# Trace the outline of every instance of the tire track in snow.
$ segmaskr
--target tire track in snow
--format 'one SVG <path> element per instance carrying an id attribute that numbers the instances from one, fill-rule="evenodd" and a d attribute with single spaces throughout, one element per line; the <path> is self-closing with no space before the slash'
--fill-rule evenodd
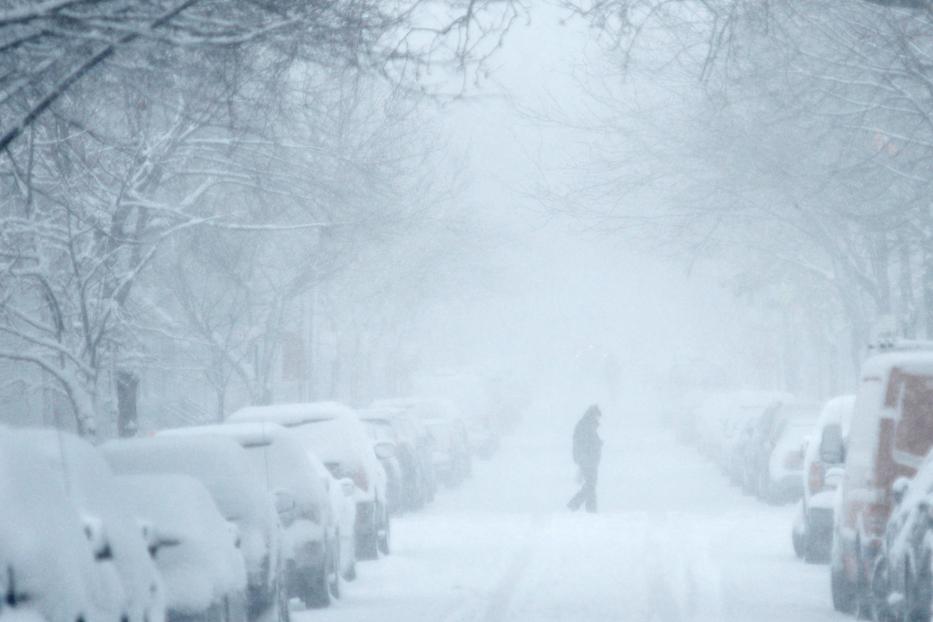
<path id="1" fill-rule="evenodd" d="M 512 559 L 505 573 L 488 598 L 483 616 L 479 618 L 480 622 L 504 622 L 508 613 L 510 604 L 514 596 L 519 583 L 528 567 L 534 554 L 539 535 L 546 527 L 550 521 L 551 515 L 536 515 L 532 520 L 525 542 Z"/>
<path id="2" fill-rule="evenodd" d="M 648 619 L 652 622 L 718 622 L 722 620 L 721 569 L 710 557 L 708 547 L 689 525 L 689 518 L 684 516 L 676 517 L 668 515 L 664 519 L 649 526 L 644 539 L 646 543 L 644 557 L 647 561 L 645 574 L 649 611 Z"/>

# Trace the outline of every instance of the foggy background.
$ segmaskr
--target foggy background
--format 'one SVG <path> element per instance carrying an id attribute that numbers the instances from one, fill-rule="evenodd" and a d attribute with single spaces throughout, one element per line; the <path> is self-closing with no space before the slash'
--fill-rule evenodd
<path id="1" fill-rule="evenodd" d="M 218 418 L 246 403 L 333 398 L 356 404 L 409 390 L 419 371 L 464 366 L 517 374 L 534 387 L 591 347 L 614 355 L 626 370 L 628 391 L 680 382 L 782 389 L 822 398 L 850 387 L 866 344 L 878 329 L 919 335 L 928 321 L 920 305 L 926 281 L 921 167 L 923 143 L 901 137 L 924 122 L 884 104 L 883 67 L 846 66 L 840 59 L 857 44 L 845 27 L 882 22 L 891 41 L 911 28 L 908 15 L 868 5 L 845 11 L 828 5 L 768 9 L 740 2 L 728 23 L 718 25 L 700 6 L 689 5 L 645 19 L 647 5 L 630 5 L 635 32 L 620 29 L 609 2 L 582 19 L 567 5 L 489 4 L 471 63 L 445 37 L 414 39 L 412 55 L 426 48 L 444 63 L 386 65 L 372 73 L 355 70 L 339 46 L 280 69 L 263 57 L 242 57 L 255 73 L 244 83 L 204 80 L 181 65 L 171 73 L 135 50 L 80 83 L 10 151 L 7 233 L 12 267 L 29 255 L 36 223 L 50 222 L 56 236 L 37 266 L 75 265 L 75 282 L 55 271 L 38 290 L 32 275 L 8 270 L 4 287 L 11 293 L 3 331 L 4 398 L 10 421 L 102 426 L 102 433 Z M 120 80 L 145 65 L 141 88 Z M 909 205 L 900 220 L 877 205 Z M 89 96 L 100 87 L 113 89 L 106 100 Z M 118 235 L 76 231 L 79 223 Z M 905 82 L 901 97 L 924 97 Z M 69 158 L 56 156 L 56 144 L 68 145 Z M 20 184 L 29 166 L 35 188 Z M 77 241 L 77 261 L 62 240 Z"/>

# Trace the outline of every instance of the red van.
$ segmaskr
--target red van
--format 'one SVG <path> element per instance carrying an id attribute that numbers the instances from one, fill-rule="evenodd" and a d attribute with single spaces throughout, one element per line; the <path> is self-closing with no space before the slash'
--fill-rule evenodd
<path id="1" fill-rule="evenodd" d="M 868 585 L 872 569 L 892 506 L 892 483 L 900 476 L 912 477 L 933 444 L 933 349 L 890 352 L 872 357 L 863 365 L 845 454 L 845 474 L 834 513 L 833 540 L 831 559 L 831 585 L 834 608 L 842 612 L 866 611 L 870 600 Z"/>

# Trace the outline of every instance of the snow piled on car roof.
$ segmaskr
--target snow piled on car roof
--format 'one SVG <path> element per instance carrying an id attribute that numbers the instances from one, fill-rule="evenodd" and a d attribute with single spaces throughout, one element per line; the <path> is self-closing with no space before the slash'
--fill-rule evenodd
<path id="1" fill-rule="evenodd" d="M 894 368 L 898 368 L 908 372 L 933 375 L 933 350 L 920 350 L 918 351 L 910 351 L 892 352 L 876 355 L 866 360 L 862 367 L 861 374 L 863 378 L 867 376 L 884 376 Z"/>
<path id="2" fill-rule="evenodd" d="M 227 418 L 227 422 L 269 421 L 288 426 L 296 425 L 309 421 L 347 417 L 355 417 L 354 411 L 342 403 L 330 401 L 281 404 L 263 406 L 249 406 L 236 411 Z"/>
<path id="3" fill-rule="evenodd" d="M 274 442 L 276 437 L 286 432 L 286 428 L 279 424 L 271 421 L 248 422 L 195 426 L 168 429 L 157 432 L 157 436 L 212 436 L 230 438 L 242 446 L 266 444 Z"/>
<path id="4" fill-rule="evenodd" d="M 182 435 L 110 441 L 100 447 L 115 473 L 125 475 L 166 473 L 192 476 L 206 486 L 222 514 L 229 520 L 241 525 L 243 540 L 242 549 L 251 568 L 259 563 L 265 552 L 264 534 L 274 531 L 276 517 L 264 483 L 254 470 L 244 449 L 233 440 L 216 436 L 183 436 Z"/>

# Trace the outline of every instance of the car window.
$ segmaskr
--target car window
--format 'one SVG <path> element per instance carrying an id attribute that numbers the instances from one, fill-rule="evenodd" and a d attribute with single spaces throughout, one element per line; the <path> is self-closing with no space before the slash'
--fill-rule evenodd
<path id="1" fill-rule="evenodd" d="M 915 468 L 933 443 L 933 377 L 901 373 L 899 377 L 898 418 L 895 431 L 895 449 L 898 462 L 906 462 Z"/>

